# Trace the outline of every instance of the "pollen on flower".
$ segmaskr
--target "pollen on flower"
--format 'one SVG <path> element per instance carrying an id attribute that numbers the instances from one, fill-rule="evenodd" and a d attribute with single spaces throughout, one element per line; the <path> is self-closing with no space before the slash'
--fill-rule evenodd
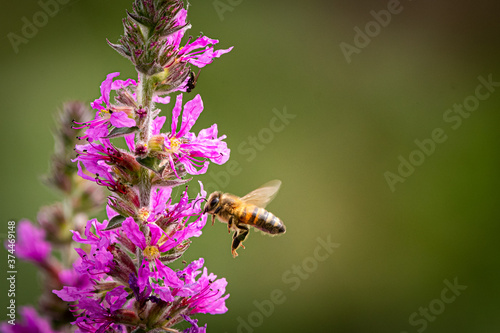
<path id="1" fill-rule="evenodd" d="M 160 257 L 160 252 L 157 246 L 147 246 L 143 251 L 144 257 L 148 259 L 148 261 L 151 261 Z"/>
<path id="2" fill-rule="evenodd" d="M 180 148 L 181 142 L 180 140 L 174 137 L 169 140 L 170 142 L 170 149 L 167 149 L 168 152 L 172 152 L 173 153 L 178 154 Z"/>
<path id="3" fill-rule="evenodd" d="M 148 208 L 144 207 L 141 207 L 138 213 L 138 217 L 141 221 L 142 222 L 146 222 L 150 215 L 150 212 Z"/>
<path id="4" fill-rule="evenodd" d="M 102 109 L 99 114 L 102 118 L 107 117 L 109 117 L 110 113 L 111 113 L 110 110 L 106 109 Z"/>

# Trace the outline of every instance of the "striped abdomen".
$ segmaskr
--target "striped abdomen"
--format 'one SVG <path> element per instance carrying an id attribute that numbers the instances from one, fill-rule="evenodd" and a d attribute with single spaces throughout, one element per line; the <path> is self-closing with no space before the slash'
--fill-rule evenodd
<path id="1" fill-rule="evenodd" d="M 264 232 L 272 234 L 276 234 L 283 233 L 286 231 L 284 223 L 276 216 L 265 209 L 251 204 L 244 204 L 235 214 L 238 218 L 241 223 L 248 224 Z"/>

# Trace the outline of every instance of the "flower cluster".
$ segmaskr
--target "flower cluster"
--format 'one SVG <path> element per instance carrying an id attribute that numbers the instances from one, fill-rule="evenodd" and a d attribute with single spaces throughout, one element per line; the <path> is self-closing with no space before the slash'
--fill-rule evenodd
<path id="1" fill-rule="evenodd" d="M 100 96 L 91 103 L 94 117 L 74 117 L 72 126 L 62 127 L 63 136 L 77 135 L 78 144 L 73 137 L 64 139 L 64 152 L 54 158 L 54 171 L 47 181 L 72 197 L 63 208 L 60 203 L 43 209 L 39 216 L 40 229 L 27 222 L 20 222 L 19 256 L 31 261 L 45 270 L 50 278 L 46 289 L 51 291 L 39 316 L 32 308 L 24 308 L 24 324 L 17 328 L 2 324 L 2 330 L 9 332 L 56 332 L 51 326 L 63 332 L 180 332 L 176 325 L 183 323 L 184 332 L 206 332 L 206 325 L 198 327 L 198 320 L 191 317 L 199 313 L 220 314 L 226 312 L 226 280 L 208 272 L 203 258 L 188 263 L 183 261 L 182 268 L 175 270 L 170 264 L 179 259 L 190 246 L 192 237 L 200 237 L 207 220 L 201 205 L 207 194 L 199 181 L 199 194 L 189 197 L 187 183 L 195 176 L 205 173 L 210 163 L 223 164 L 229 159 L 230 151 L 216 125 L 194 132 L 193 128 L 204 108 L 200 94 L 188 100 L 182 95 L 195 89 L 196 79 L 192 67 L 201 68 L 232 49 L 214 50 L 217 40 L 202 36 L 181 42 L 185 33 L 191 26 L 187 21 L 187 8 L 182 0 L 134 0 L 133 9 L 123 21 L 125 33 L 116 44 L 110 43 L 111 47 L 130 60 L 138 71 L 138 77 L 120 80 L 118 71 L 108 74 L 100 86 Z M 99 206 L 106 206 L 107 219 L 101 222 L 84 214 Z M 76 246 L 71 254 L 63 253 L 64 264 L 53 256 L 57 244 L 67 250 Z M 157 104 L 164 104 L 171 114 L 162 116 Z M 105 205 L 103 193 L 107 188 L 110 192 Z M 75 150 L 68 153 L 67 147 L 72 144 Z M 60 319 L 55 321 L 54 308 Z M 69 309 L 60 306 L 69 303 Z"/>
<path id="2" fill-rule="evenodd" d="M 73 240 L 86 245 L 90 250 L 76 249 L 81 258 L 74 266 L 76 272 L 91 279 L 93 283 L 85 287 L 65 286 L 61 291 L 53 291 L 66 302 L 75 302 L 72 310 L 79 314 L 75 324 L 84 332 L 107 331 L 124 331 L 126 326 L 139 327 L 146 329 L 165 329 L 185 320 L 193 322 L 189 316 L 198 313 L 220 314 L 227 311 L 225 301 L 229 295 L 224 295 L 227 283 L 225 279 L 216 279 L 216 275 L 208 274 L 202 258 L 193 262 L 180 271 L 173 271 L 168 264 L 179 258 L 189 245 L 189 237 L 199 236 L 206 222 L 206 217 L 200 217 L 194 222 L 184 225 L 184 217 L 201 212 L 200 204 L 196 203 L 192 208 L 185 193 L 179 203 L 171 205 L 164 203 L 170 201 L 169 191 L 158 190 L 155 195 L 153 210 L 158 213 L 154 220 L 159 222 L 148 222 L 140 226 L 130 217 L 126 218 L 118 229 L 108 229 L 108 221 L 117 215 L 108 208 L 109 219 L 100 224 L 96 219 L 90 221 L 83 235 L 74 231 Z M 205 197 L 202 189 L 202 195 L 197 198 Z M 199 276 L 203 267 L 203 273 Z"/>
<path id="3" fill-rule="evenodd" d="M 232 48 L 224 50 L 214 50 L 213 46 L 219 41 L 202 35 L 193 41 L 189 40 L 185 45 L 181 47 L 181 41 L 185 31 L 191 27 L 187 20 L 187 11 L 182 0 L 136 0 L 133 5 L 133 12 L 128 14 L 127 18 L 123 20 L 124 28 L 124 34 L 117 44 L 109 43 L 114 49 L 133 63 L 139 73 L 153 76 L 155 80 L 155 91 L 163 93 L 169 93 L 179 90 L 184 91 L 189 90 L 194 76 L 190 66 L 191 65 L 201 68 L 212 62 L 213 58 L 218 58 L 223 54 L 229 52 Z"/>
<path id="4" fill-rule="evenodd" d="M 226 312 L 225 279 L 218 279 L 205 268 L 199 278 L 204 261 L 200 259 L 188 265 L 182 271 L 174 271 L 167 265 L 182 256 L 189 246 L 191 237 L 199 237 L 208 217 L 202 214 L 201 202 L 207 196 L 200 181 L 200 194 L 190 200 L 186 188 L 177 203 L 173 203 L 172 188 L 187 182 L 185 175 L 197 175 L 206 171 L 210 161 L 221 164 L 228 160 L 230 151 L 214 125 L 195 134 L 190 131 L 203 110 L 203 104 L 199 94 L 183 105 L 183 95 L 179 94 L 173 107 L 170 132 L 160 133 L 166 117 L 158 117 L 159 110 L 153 110 L 149 139 L 143 151 L 136 146 L 141 134 L 134 118 L 142 109 L 136 101 L 136 92 L 129 89 L 138 85 L 134 80 L 112 81 L 119 73 L 111 73 L 101 85 L 101 96 L 91 104 L 97 111 L 95 119 L 79 124 L 79 128 L 85 128 L 85 144 L 76 146 L 77 157 L 73 160 L 78 166 L 78 175 L 106 187 L 113 193 L 108 199 L 107 212 L 109 218 L 100 224 L 96 219 L 89 220 L 83 233 L 73 230 L 73 240 L 85 246 L 76 249 L 80 259 L 74 263 L 75 272 L 93 282 L 85 287 L 69 285 L 54 291 L 62 300 L 73 303 L 72 310 L 77 316 L 75 323 L 82 332 L 121 331 L 128 327 L 139 327 L 145 329 L 167 329 L 184 320 L 196 324 L 189 316 L 198 313 L 218 314 Z M 113 90 L 120 96 L 130 96 L 129 109 L 116 98 L 116 104 L 111 104 L 109 95 Z M 112 139 L 124 136 L 128 149 L 120 149 L 113 144 Z M 152 101 L 165 102 L 169 100 L 153 97 Z"/>
<path id="5" fill-rule="evenodd" d="M 159 133 L 166 120 L 165 116 L 158 117 L 159 109 L 154 110 L 150 128 L 143 128 L 149 133 L 147 144 L 140 140 L 142 131 L 136 125 L 134 114 L 139 115 L 143 110 L 135 100 L 135 95 L 127 87 L 136 87 L 137 83 L 131 79 L 124 81 L 119 80 L 111 81 L 120 73 L 111 73 L 101 85 L 102 96 L 94 101 L 91 105 L 98 110 L 94 120 L 79 124 L 80 128 L 86 128 L 85 135 L 79 138 L 87 140 L 85 144 L 77 145 L 75 149 L 78 155 L 74 160 L 78 165 L 78 174 L 83 178 L 105 186 L 115 194 L 110 200 L 110 206 L 123 216 L 141 219 L 144 214 L 149 214 L 150 193 L 146 190 L 142 198 L 137 190 L 144 183 L 143 174 L 147 173 L 150 188 L 155 187 L 171 187 L 181 185 L 187 182 L 183 177 L 187 175 L 198 175 L 206 172 L 210 161 L 222 165 L 228 160 L 230 151 L 224 141 L 225 135 L 219 137 L 216 123 L 196 134 L 190 131 L 203 110 L 202 98 L 198 95 L 183 105 L 183 94 L 178 94 L 172 112 L 170 133 Z M 118 97 L 116 105 L 110 103 L 110 94 L 114 89 L 119 96 L 130 96 L 128 107 L 120 102 Z M 124 136 L 128 150 L 120 149 L 113 145 L 111 139 Z M 154 97 L 153 101 L 170 102 L 165 98 Z"/>

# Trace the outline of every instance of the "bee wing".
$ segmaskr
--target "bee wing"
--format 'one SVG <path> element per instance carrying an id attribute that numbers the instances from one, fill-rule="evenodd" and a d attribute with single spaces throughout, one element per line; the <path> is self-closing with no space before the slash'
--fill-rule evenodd
<path id="1" fill-rule="evenodd" d="M 241 198 L 244 202 L 256 205 L 256 206 L 264 208 L 269 202 L 273 200 L 277 193 L 279 189 L 281 184 L 281 180 L 272 180 L 253 191 Z"/>

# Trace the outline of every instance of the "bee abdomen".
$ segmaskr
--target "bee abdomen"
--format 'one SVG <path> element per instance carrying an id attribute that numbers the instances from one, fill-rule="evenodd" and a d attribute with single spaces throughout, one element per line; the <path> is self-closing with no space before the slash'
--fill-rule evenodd
<path id="1" fill-rule="evenodd" d="M 252 225 L 258 229 L 262 231 L 267 233 L 274 234 L 284 233 L 286 230 L 283 222 L 277 217 L 273 214 L 263 208 L 255 206 L 251 206 L 245 208 L 243 212 L 243 222 Z"/>

